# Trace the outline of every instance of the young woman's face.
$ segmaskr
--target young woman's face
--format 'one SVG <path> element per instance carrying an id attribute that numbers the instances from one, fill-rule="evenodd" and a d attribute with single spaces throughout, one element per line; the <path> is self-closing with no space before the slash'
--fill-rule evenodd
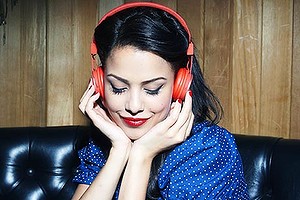
<path id="1" fill-rule="evenodd" d="M 169 112 L 172 99 L 172 94 L 174 78 L 174 72 L 172 69 L 170 64 L 160 57 L 150 52 L 142 51 L 130 46 L 114 49 L 106 62 L 104 83 L 105 87 L 105 95 L 104 104 L 108 111 L 112 119 L 125 133 L 131 140 L 136 140 L 148 132 L 155 125 L 165 119 Z"/>

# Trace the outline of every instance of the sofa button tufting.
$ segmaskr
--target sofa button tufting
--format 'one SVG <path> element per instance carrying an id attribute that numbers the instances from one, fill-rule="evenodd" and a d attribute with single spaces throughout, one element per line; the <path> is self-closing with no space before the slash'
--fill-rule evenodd
<path id="1" fill-rule="evenodd" d="M 30 167 L 27 171 L 27 175 L 29 176 L 33 176 L 34 172 L 35 171 L 31 168 Z"/>

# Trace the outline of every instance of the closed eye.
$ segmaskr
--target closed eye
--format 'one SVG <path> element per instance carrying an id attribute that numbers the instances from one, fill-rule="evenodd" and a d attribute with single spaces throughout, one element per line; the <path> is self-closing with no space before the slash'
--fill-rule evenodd
<path id="1" fill-rule="evenodd" d="M 148 89 L 143 89 L 145 90 L 147 94 L 152 95 L 158 95 L 158 94 L 163 86 L 163 84 L 156 89 L 152 90 Z"/>
<path id="2" fill-rule="evenodd" d="M 113 93 L 118 95 L 124 93 L 125 92 L 127 88 L 126 87 L 122 88 L 118 88 L 116 87 L 111 83 L 110 83 L 112 90 Z"/>

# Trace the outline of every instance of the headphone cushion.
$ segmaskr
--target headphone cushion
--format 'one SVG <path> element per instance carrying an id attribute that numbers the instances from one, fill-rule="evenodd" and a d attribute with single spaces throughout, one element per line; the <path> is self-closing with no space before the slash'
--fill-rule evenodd
<path id="1" fill-rule="evenodd" d="M 185 96 L 189 89 L 192 81 L 192 75 L 188 69 L 184 68 L 180 68 L 177 74 L 174 82 L 173 91 L 173 100 L 175 100 L 179 99 L 184 100 Z"/>
<path id="2" fill-rule="evenodd" d="M 99 93 L 102 98 L 104 98 L 104 73 L 102 67 L 97 67 L 97 68 L 92 70 L 92 74 L 93 82 L 95 87 L 95 91 Z"/>

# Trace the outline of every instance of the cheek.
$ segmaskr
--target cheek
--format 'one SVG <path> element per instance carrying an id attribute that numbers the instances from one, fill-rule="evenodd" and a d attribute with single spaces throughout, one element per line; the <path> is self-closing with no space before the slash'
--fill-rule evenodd
<path id="1" fill-rule="evenodd" d="M 105 106 L 109 113 L 112 114 L 112 112 L 116 112 L 118 109 L 119 111 L 118 107 L 119 106 L 111 103 L 108 103 L 110 104 L 106 103 Z"/>
<path id="2" fill-rule="evenodd" d="M 172 103 L 172 92 L 173 88 L 172 85 L 167 85 L 165 89 L 162 93 L 163 94 L 159 95 L 153 99 L 152 100 L 150 103 L 151 106 L 150 107 L 152 112 L 158 113 L 159 112 L 165 112 L 167 114 L 169 112 L 171 103 Z"/>
<path id="3" fill-rule="evenodd" d="M 119 111 L 123 104 L 123 95 L 116 95 L 112 93 L 112 91 L 108 88 L 110 87 L 108 82 L 106 80 L 104 83 L 104 95 L 105 97 L 103 101 L 104 104 L 103 105 L 107 108 L 109 112 L 114 112 Z"/>
<path id="4" fill-rule="evenodd" d="M 109 91 L 105 91 L 105 97 L 103 101 L 104 105 L 108 110 L 108 111 L 112 112 L 110 111 L 115 111 L 120 110 L 120 109 L 122 106 L 123 105 L 122 100 L 122 95 L 111 95 L 113 94 Z"/>
<path id="5" fill-rule="evenodd" d="M 171 102 L 172 102 L 171 96 L 170 94 L 162 98 L 158 98 L 149 102 L 149 107 L 151 111 L 151 112 L 156 113 L 164 113 L 164 115 L 168 114 L 168 113 L 170 109 Z"/>

